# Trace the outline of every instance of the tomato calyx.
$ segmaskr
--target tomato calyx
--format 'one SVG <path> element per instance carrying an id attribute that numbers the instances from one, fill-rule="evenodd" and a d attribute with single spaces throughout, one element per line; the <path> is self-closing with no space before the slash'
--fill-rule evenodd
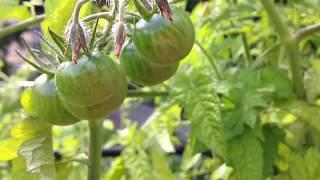
<path id="1" fill-rule="evenodd" d="M 158 7 L 160 10 L 160 12 L 162 16 L 167 18 L 168 20 L 172 22 L 173 18 L 172 17 L 172 11 L 169 4 L 167 0 L 156 0 L 156 3 Z"/>

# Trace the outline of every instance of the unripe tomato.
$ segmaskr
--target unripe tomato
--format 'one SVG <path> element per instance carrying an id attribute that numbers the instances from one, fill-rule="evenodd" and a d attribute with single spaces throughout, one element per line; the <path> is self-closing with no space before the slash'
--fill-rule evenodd
<path id="1" fill-rule="evenodd" d="M 62 99 L 64 105 L 67 110 L 75 116 L 81 119 L 92 120 L 98 120 L 104 117 L 117 108 L 122 104 L 124 100 L 127 95 L 127 85 L 128 87 L 126 76 L 124 72 L 121 68 L 120 66 L 116 66 L 119 73 L 118 72 L 117 78 L 119 83 L 117 83 L 116 91 L 107 99 L 102 102 L 99 103 L 91 106 L 77 106 L 70 103 Z"/>
<path id="2" fill-rule="evenodd" d="M 144 85 L 155 85 L 160 83 L 170 78 L 176 71 L 178 67 L 179 63 L 179 62 L 175 63 L 171 65 L 163 66 L 159 66 L 155 64 L 148 63 L 148 62 L 137 50 L 134 44 L 133 43 L 129 43 L 125 45 L 125 46 L 122 50 L 120 58 L 122 67 L 124 68 L 126 72 L 128 77 L 134 82 Z"/>
<path id="3" fill-rule="evenodd" d="M 98 104 L 106 100 L 111 97 L 114 93 L 118 91 L 118 73 L 119 75 L 117 64 L 111 59 L 109 57 L 99 53 L 95 53 L 90 56 L 82 56 L 78 59 L 77 64 L 73 64 L 69 61 L 61 64 L 57 69 L 55 79 L 58 92 L 62 99 L 66 100 L 69 103 L 78 106 L 90 106 Z"/>
<path id="4" fill-rule="evenodd" d="M 32 115 L 51 124 L 56 125 L 68 125 L 73 124 L 79 121 L 79 119 L 73 116 L 65 109 L 60 100 L 57 92 L 54 79 L 47 76 L 48 75 L 43 74 L 35 80 L 35 84 L 31 88 L 29 92 L 29 105 L 30 106 L 26 107 L 27 112 L 31 112 L 31 116 Z"/>
<path id="5" fill-rule="evenodd" d="M 173 9 L 173 21 L 171 22 L 165 18 L 158 14 L 153 15 L 151 19 L 148 21 L 141 19 L 137 24 L 133 36 L 133 41 L 137 48 L 149 62 L 160 65 L 164 65 L 175 64 L 189 54 L 193 46 L 195 39 L 195 32 L 191 21 L 187 13 L 180 9 Z"/>

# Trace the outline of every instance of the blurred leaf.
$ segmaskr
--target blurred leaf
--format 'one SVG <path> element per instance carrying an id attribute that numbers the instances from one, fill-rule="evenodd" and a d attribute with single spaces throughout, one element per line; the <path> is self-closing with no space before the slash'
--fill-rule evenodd
<path id="1" fill-rule="evenodd" d="M 307 124 L 313 128 L 318 132 L 320 132 L 320 123 L 319 119 L 320 115 L 320 108 L 316 106 L 311 105 L 304 101 L 296 99 L 291 99 L 286 101 L 280 102 L 278 103 L 278 107 L 279 107 L 291 113 L 296 116 Z"/>
<path id="2" fill-rule="evenodd" d="M 264 126 L 263 127 L 263 131 L 265 139 L 262 146 L 263 146 L 264 161 L 264 165 L 263 170 L 264 168 L 264 173 L 265 177 L 268 177 L 274 175 L 273 166 L 278 154 L 278 145 L 284 138 L 285 136 L 284 131 L 274 125 L 266 125 Z"/>
<path id="3" fill-rule="evenodd" d="M 45 124 L 41 121 L 39 119 L 33 118 L 29 117 L 31 118 L 26 118 L 24 119 L 18 124 L 13 128 L 11 130 L 11 136 L 14 138 L 22 140 L 27 140 L 39 135 L 48 133 L 49 131 L 50 133 L 50 126 L 47 124 Z"/>
<path id="4" fill-rule="evenodd" d="M 318 179 L 320 176 L 320 170 L 319 172 L 320 166 L 319 162 L 320 160 L 320 153 L 315 149 L 310 147 L 304 156 L 302 156 L 296 153 L 292 154 L 292 156 L 290 161 L 290 165 L 289 172 L 291 178 L 292 176 L 292 180 L 305 180 Z"/>
<path id="5" fill-rule="evenodd" d="M 118 157 L 113 160 L 112 165 L 108 172 L 107 173 L 104 178 L 106 180 L 120 180 L 125 179 L 125 169 L 122 158 L 120 157 Z"/>
<path id="6" fill-rule="evenodd" d="M 59 180 L 69 180 L 69 177 L 73 170 L 73 165 L 71 161 L 68 161 L 64 162 L 60 162 L 56 163 L 55 168 L 56 168 L 57 178 Z"/>
<path id="7" fill-rule="evenodd" d="M 2 4 L 2 2 L 0 2 L 0 10 L 1 8 L 0 15 L 0 23 L 4 21 L 11 20 L 24 20 L 31 17 L 31 15 L 27 7 L 23 6 L 16 5 Z"/>
<path id="8" fill-rule="evenodd" d="M 11 160 L 17 157 L 18 156 L 17 153 L 19 148 L 23 141 L 17 139 L 11 138 L 8 139 L 0 141 L 0 161 L 6 161 Z"/>
<path id="9" fill-rule="evenodd" d="M 11 161 L 12 162 L 11 179 L 14 180 L 38 180 L 39 178 L 38 174 L 33 174 L 26 171 L 26 165 L 25 161 L 21 158 L 17 158 Z"/>
<path id="10" fill-rule="evenodd" d="M 43 178 L 52 179 L 56 177 L 55 164 L 52 147 L 51 133 L 49 132 L 45 134 L 38 136 L 32 138 L 24 142 L 20 147 L 19 152 L 19 156 L 23 157 L 26 160 L 27 164 L 27 171 L 33 173 L 40 173 L 41 178 Z"/>
<path id="11" fill-rule="evenodd" d="M 44 7 L 45 7 L 46 14 L 47 18 L 42 22 L 41 26 L 44 33 L 45 37 L 49 38 L 48 28 L 49 28 L 53 31 L 59 35 L 63 35 L 64 33 L 69 20 L 72 14 L 76 0 L 52 0 L 48 1 L 45 1 Z"/>
<path id="12" fill-rule="evenodd" d="M 234 170 L 232 174 L 230 179 L 239 180 L 263 180 L 263 166 L 264 162 L 263 157 L 263 150 L 259 141 L 251 130 L 246 130 L 243 134 L 235 138 L 228 142 L 228 157 L 230 165 Z"/>
<path id="13" fill-rule="evenodd" d="M 226 164 L 222 164 L 219 168 L 215 170 L 211 176 L 211 180 L 218 180 L 216 179 L 223 180 L 229 180 L 230 177 L 229 177 L 231 174 L 233 170 L 232 168 L 227 166 Z"/>
<path id="14" fill-rule="evenodd" d="M 163 179 L 170 180 L 175 180 L 175 178 L 173 174 L 170 169 L 167 159 L 165 158 L 165 154 L 158 149 L 156 148 L 152 148 L 150 154 L 151 152 L 151 157 L 152 165 L 154 173 L 154 179 L 157 180 L 165 180 Z"/>

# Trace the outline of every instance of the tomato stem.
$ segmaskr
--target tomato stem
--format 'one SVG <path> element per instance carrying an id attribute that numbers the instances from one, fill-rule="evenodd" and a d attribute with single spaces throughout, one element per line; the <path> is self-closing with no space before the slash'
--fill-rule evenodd
<path id="1" fill-rule="evenodd" d="M 296 93 L 299 98 L 304 99 L 305 97 L 305 92 L 303 80 L 303 74 L 300 63 L 301 61 L 301 55 L 299 51 L 298 44 L 298 42 L 293 34 L 291 34 L 288 28 L 282 19 L 273 2 L 269 0 L 261 0 L 261 1 L 271 20 L 274 24 L 275 28 L 279 35 L 282 42 L 285 47 L 287 54 L 289 58 L 290 68 L 292 76 L 294 86 Z"/>
<path id="2" fill-rule="evenodd" d="M 214 59 L 212 58 L 206 50 L 201 44 L 199 41 L 195 40 L 195 44 L 197 44 L 197 45 L 209 61 L 209 62 L 211 65 L 215 73 L 217 78 L 220 80 L 222 80 L 222 76 L 219 71 L 216 64 L 215 63 Z"/>
<path id="3" fill-rule="evenodd" d="M 4 37 L 13 33 L 26 29 L 31 26 L 36 25 L 43 21 L 45 17 L 45 15 L 38 15 L 38 16 L 31 18 L 14 25 L 6 27 L 0 29 L 0 38 Z"/>
<path id="4" fill-rule="evenodd" d="M 295 35 L 296 40 L 299 42 L 306 37 L 312 34 L 320 31 L 320 24 L 313 24 L 315 25 L 311 25 L 303 28 L 296 32 Z"/>
<path id="5" fill-rule="evenodd" d="M 247 67 L 250 63 L 251 65 L 252 59 L 252 57 L 251 56 L 249 47 L 246 34 L 244 31 L 242 34 L 241 32 L 241 36 L 244 48 L 245 58 L 245 63 Z"/>
<path id="6" fill-rule="evenodd" d="M 88 121 L 89 125 L 89 159 L 88 176 L 87 180 L 99 180 L 100 174 L 100 166 L 101 156 L 102 136 L 102 120 L 90 120 Z"/>

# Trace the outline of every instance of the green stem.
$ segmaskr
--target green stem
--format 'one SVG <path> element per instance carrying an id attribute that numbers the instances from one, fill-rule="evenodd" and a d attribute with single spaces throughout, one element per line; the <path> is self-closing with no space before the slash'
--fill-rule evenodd
<path id="1" fill-rule="evenodd" d="M 314 24 L 316 25 L 311 25 L 301 29 L 295 33 L 295 38 L 297 41 L 298 42 L 299 42 L 306 37 L 312 34 L 320 31 L 320 24 Z"/>
<path id="2" fill-rule="evenodd" d="M 88 121 L 89 125 L 89 159 L 88 178 L 86 179 L 91 180 L 99 180 L 100 174 L 100 166 L 101 156 L 102 136 L 102 120 L 90 120 Z"/>
<path id="3" fill-rule="evenodd" d="M 45 19 L 45 15 L 40 15 L 33 18 L 26 20 L 14 25 L 0 29 L 0 38 L 4 37 L 13 33 L 26 29 L 31 26 L 37 25 L 38 24 Z"/>
<path id="4" fill-rule="evenodd" d="M 302 99 L 306 98 L 305 97 L 305 93 L 303 81 L 303 74 L 300 63 L 301 61 L 301 55 L 299 51 L 298 44 L 298 43 L 294 36 L 290 33 L 288 28 L 284 22 L 283 22 L 282 18 L 271 0 L 261 0 L 262 3 L 268 14 L 270 18 L 274 24 L 275 28 L 279 35 L 288 55 L 293 82 L 297 96 Z"/>
<path id="5" fill-rule="evenodd" d="M 101 12 L 99 13 L 93 14 L 85 17 L 85 18 L 82 19 L 82 22 L 88 22 L 94 20 L 98 18 L 101 18 L 106 20 L 110 22 L 111 20 L 112 22 L 113 18 L 111 14 L 107 12 Z"/>
<path id="6" fill-rule="evenodd" d="M 216 65 L 214 60 L 213 59 L 201 44 L 200 42 L 196 40 L 195 43 L 200 49 L 209 61 L 209 62 L 211 65 L 213 69 L 216 74 L 217 77 L 220 81 L 222 78 L 222 77 L 217 67 L 217 65 Z"/>
<path id="7" fill-rule="evenodd" d="M 79 21 L 79 17 L 80 11 L 82 6 L 90 0 L 81 0 L 77 2 L 74 9 L 73 16 L 73 21 L 74 23 L 78 23 Z"/>
<path id="8" fill-rule="evenodd" d="M 148 91 L 150 92 L 145 91 L 131 90 L 129 91 L 128 92 L 127 98 L 128 97 L 148 97 L 163 96 L 168 96 L 169 94 L 170 93 L 163 91 L 165 92 Z"/>
<path id="9" fill-rule="evenodd" d="M 55 76 L 54 75 L 54 73 L 50 71 L 43 68 L 29 60 L 23 56 L 20 52 L 16 51 L 17 54 L 25 61 L 37 70 L 42 73 L 46 74 L 51 77 Z"/>
<path id="10" fill-rule="evenodd" d="M 241 36 L 244 48 L 245 56 L 245 64 L 248 66 L 253 61 L 251 56 L 249 47 L 246 35 L 245 33 L 241 33 Z"/>

